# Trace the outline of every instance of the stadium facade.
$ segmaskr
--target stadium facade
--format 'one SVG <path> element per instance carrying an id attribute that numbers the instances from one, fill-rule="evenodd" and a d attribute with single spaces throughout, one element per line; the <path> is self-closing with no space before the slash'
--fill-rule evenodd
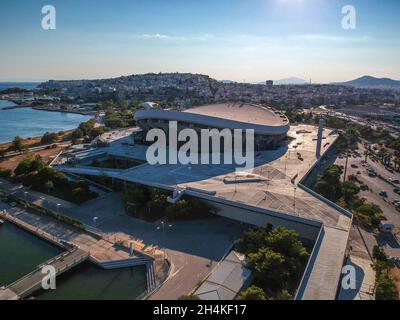
<path id="1" fill-rule="evenodd" d="M 272 108 L 258 105 L 238 103 L 226 103 L 222 104 L 215 104 L 192 108 L 182 112 L 166 110 L 147 109 L 141 110 L 135 113 L 135 120 L 145 133 L 152 129 L 162 129 L 168 135 L 170 122 L 177 122 L 178 126 L 178 131 L 188 128 L 192 129 L 200 134 L 202 129 L 216 129 L 220 131 L 228 129 L 232 131 L 236 129 L 244 130 L 254 130 L 254 143 L 255 151 L 275 150 L 285 144 L 290 127 L 288 118 L 282 113 Z M 145 143 L 145 135 L 143 135 L 141 140 Z"/>

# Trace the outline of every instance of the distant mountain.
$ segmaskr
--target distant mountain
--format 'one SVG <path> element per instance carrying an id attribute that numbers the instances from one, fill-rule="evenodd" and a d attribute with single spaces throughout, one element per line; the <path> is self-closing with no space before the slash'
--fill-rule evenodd
<path id="1" fill-rule="evenodd" d="M 363 87 L 391 87 L 400 88 L 400 81 L 395 80 L 388 78 L 378 78 L 370 76 L 364 76 L 357 79 L 345 82 L 341 82 L 335 83 L 332 84 L 348 86 Z"/>
<path id="2" fill-rule="evenodd" d="M 299 85 L 308 84 L 308 81 L 307 81 L 303 79 L 294 77 L 289 77 L 291 78 L 287 78 L 275 81 L 274 82 L 275 85 Z"/>

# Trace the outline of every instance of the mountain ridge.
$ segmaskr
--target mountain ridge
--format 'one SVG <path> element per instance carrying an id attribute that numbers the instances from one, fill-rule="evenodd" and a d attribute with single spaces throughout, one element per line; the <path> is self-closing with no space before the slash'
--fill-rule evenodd
<path id="1" fill-rule="evenodd" d="M 379 78 L 367 75 L 349 81 L 341 82 L 335 82 L 330 84 L 339 85 L 349 86 L 362 87 L 400 87 L 400 81 L 388 78 Z"/>

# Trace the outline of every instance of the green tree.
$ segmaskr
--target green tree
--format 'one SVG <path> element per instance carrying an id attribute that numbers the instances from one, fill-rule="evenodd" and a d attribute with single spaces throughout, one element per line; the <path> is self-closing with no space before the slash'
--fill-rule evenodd
<path id="1" fill-rule="evenodd" d="M 263 287 L 267 287 L 273 290 L 279 289 L 278 288 L 283 285 L 286 285 L 290 277 L 290 273 L 287 267 L 287 261 L 284 255 L 273 251 L 269 248 L 263 247 L 255 253 L 250 253 L 248 256 L 249 263 L 249 267 L 254 270 L 256 279 Z"/>
<path id="2" fill-rule="evenodd" d="M 26 147 L 23 142 L 23 140 L 20 136 L 16 136 L 12 142 L 11 146 L 11 150 L 16 151 L 22 151 L 26 149 Z"/>
<path id="3" fill-rule="evenodd" d="M 236 299 L 239 300 L 267 300 L 267 297 L 263 289 L 253 285 L 247 289 L 241 292 Z"/>
<path id="4" fill-rule="evenodd" d="M 362 205 L 355 209 L 355 217 L 367 226 L 374 228 L 378 228 L 381 221 L 386 219 L 385 218 L 382 210 L 378 205 L 365 202 Z"/>
<path id="5" fill-rule="evenodd" d="M 6 149 L 1 148 L 0 151 L 0 159 L 4 159 L 5 156 L 7 152 Z"/>
<path id="6" fill-rule="evenodd" d="M 41 140 L 41 144 L 48 144 L 53 143 L 58 141 L 59 137 L 57 133 L 46 133 L 42 136 Z"/>
<path id="7" fill-rule="evenodd" d="M 4 169 L 0 168 L 0 178 L 9 179 L 12 175 L 12 170 L 8 169 Z"/>
<path id="8" fill-rule="evenodd" d="M 315 191 L 330 200 L 334 201 L 338 200 L 341 196 L 341 184 L 340 179 L 343 172 L 342 168 L 336 165 L 332 165 L 326 170 L 322 176 L 318 177 L 317 182 L 315 186 Z"/>
<path id="9" fill-rule="evenodd" d="M 253 228 L 248 230 L 244 233 L 244 234 L 239 244 L 240 247 L 242 252 L 243 252 L 247 255 L 250 253 L 255 252 L 259 249 L 266 246 L 266 239 L 268 235 L 268 232 L 263 229 L 259 228 Z"/>
<path id="10" fill-rule="evenodd" d="M 385 252 L 381 247 L 377 246 L 376 245 L 373 249 L 373 258 L 378 261 L 387 262 L 388 262 L 388 257 Z"/>
<path id="11" fill-rule="evenodd" d="M 376 292 L 375 299 L 378 300 L 399 300 L 399 293 L 393 281 L 389 276 L 385 275 L 380 277 L 379 277 L 376 284 Z"/>
<path id="12" fill-rule="evenodd" d="M 359 186 L 354 182 L 349 180 L 342 184 L 341 193 L 346 203 L 348 208 L 353 208 L 354 201 L 356 200 L 356 196 L 360 193 L 361 190 Z"/>
<path id="13" fill-rule="evenodd" d="M 26 158 L 20 162 L 14 171 L 14 174 L 17 176 L 23 175 L 27 174 L 31 172 L 31 162 L 32 160 L 28 158 Z"/>

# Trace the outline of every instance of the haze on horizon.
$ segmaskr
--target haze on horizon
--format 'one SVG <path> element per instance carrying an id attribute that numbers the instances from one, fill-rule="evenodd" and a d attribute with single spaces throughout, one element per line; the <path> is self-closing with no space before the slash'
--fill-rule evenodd
<path id="1" fill-rule="evenodd" d="M 186 72 L 206 74 L 216 79 L 251 82 L 296 77 L 321 83 L 350 80 L 365 75 L 400 79 L 400 19 L 400 0 L 371 1 L 355 0 L 207 0 L 121 0 L 112 2 L 105 0 L 92 1 L 88 0 L 53 0 L 48 3 L 37 0 L 24 1 L 2 0 L 0 4 L 0 36 L 2 47 L 0 54 L 0 81 L 44 81 L 50 79 L 92 79 L 153 72 Z M 46 31 L 41 28 L 41 7 L 46 4 L 54 5 L 57 10 L 57 30 Z M 342 30 L 342 6 L 352 4 L 357 9 L 357 30 Z"/>

